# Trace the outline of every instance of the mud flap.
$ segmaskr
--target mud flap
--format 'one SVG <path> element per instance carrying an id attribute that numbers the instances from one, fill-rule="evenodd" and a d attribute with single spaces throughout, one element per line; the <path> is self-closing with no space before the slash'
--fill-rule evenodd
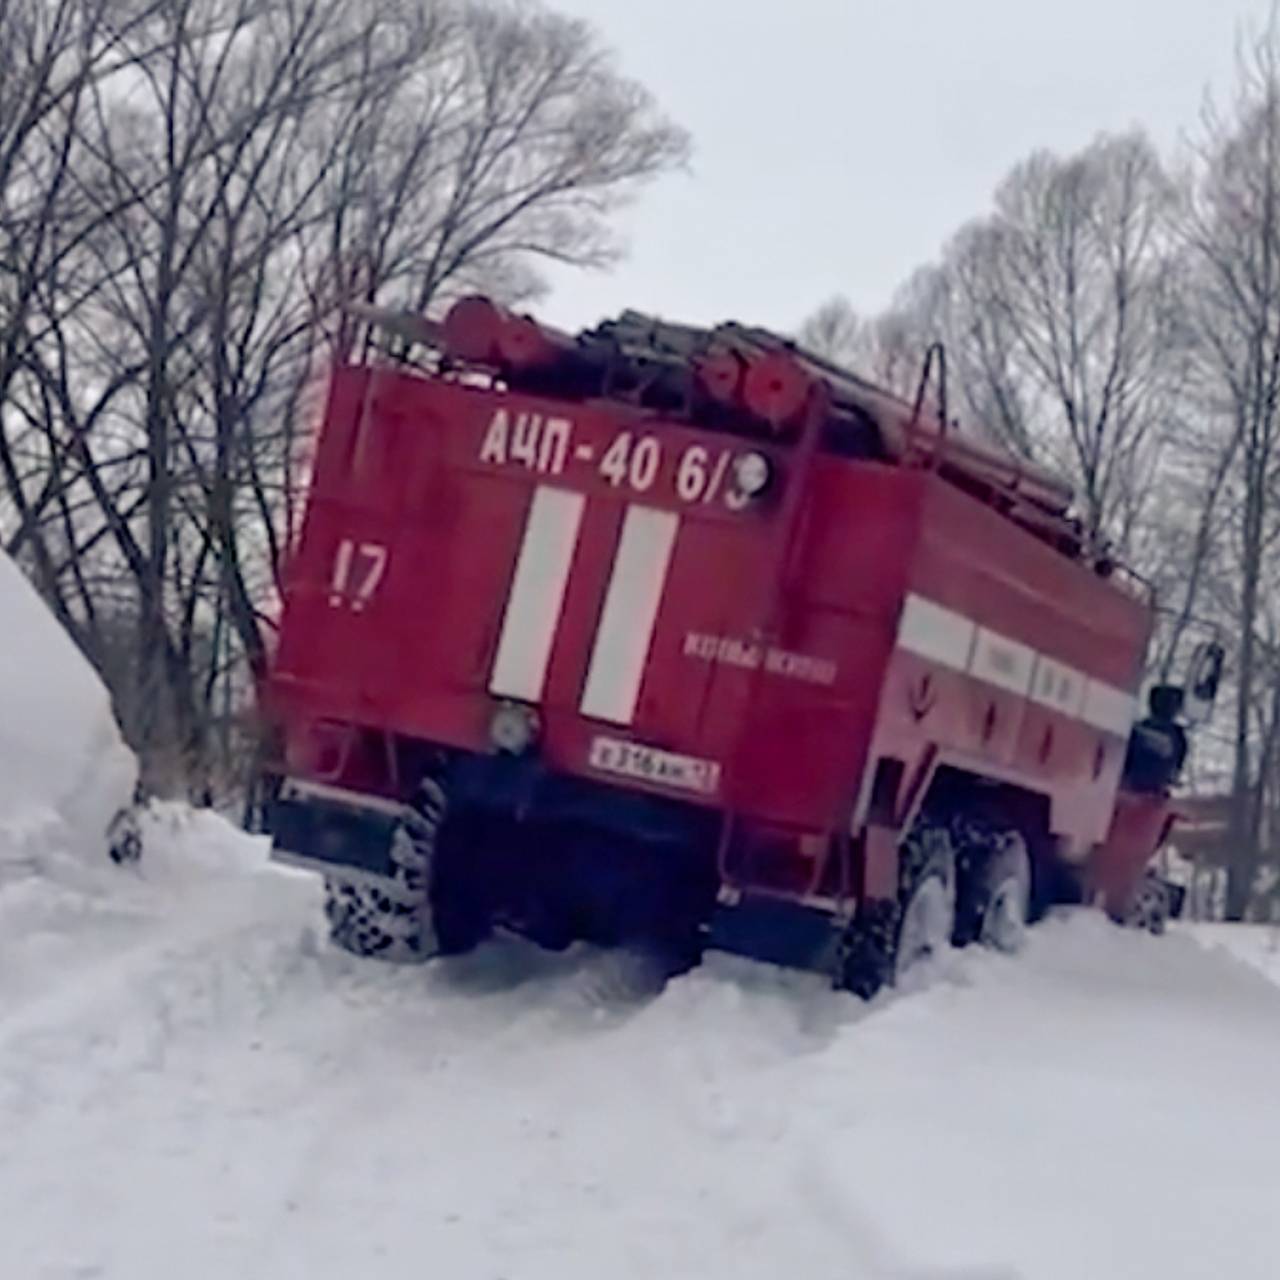
<path id="1" fill-rule="evenodd" d="M 391 845 L 400 816 L 392 805 L 376 809 L 332 799 L 292 794 L 287 788 L 268 805 L 266 826 L 272 837 L 271 860 L 355 883 L 393 884 L 395 869 L 391 856 Z"/>
<path id="2" fill-rule="evenodd" d="M 736 905 L 720 904 L 714 909 L 707 938 L 707 947 L 758 961 L 818 972 L 829 971 L 833 946 L 837 935 L 831 914 L 790 902 L 744 896 Z"/>

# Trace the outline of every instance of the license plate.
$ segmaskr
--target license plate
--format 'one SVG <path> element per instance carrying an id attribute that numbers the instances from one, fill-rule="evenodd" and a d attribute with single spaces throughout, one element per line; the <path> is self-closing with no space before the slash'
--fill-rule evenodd
<path id="1" fill-rule="evenodd" d="M 594 769 L 659 785 L 707 794 L 714 792 L 719 784 L 720 767 L 717 762 L 678 754 L 606 737 L 596 737 L 592 743 L 588 762 Z"/>

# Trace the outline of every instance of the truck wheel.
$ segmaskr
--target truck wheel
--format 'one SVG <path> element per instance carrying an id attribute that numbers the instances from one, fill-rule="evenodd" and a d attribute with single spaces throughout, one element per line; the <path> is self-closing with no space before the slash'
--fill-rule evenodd
<path id="1" fill-rule="evenodd" d="M 956 940 L 960 945 L 973 941 L 1005 953 L 1017 952 L 1024 943 L 1029 922 L 1032 881 L 1031 859 L 1025 840 L 1017 830 L 994 832 L 981 851 L 969 860 L 959 877 Z"/>
<path id="2" fill-rule="evenodd" d="M 1162 881 L 1154 873 L 1147 872 L 1141 881 L 1128 908 L 1123 914 L 1122 923 L 1127 926 L 1146 930 L 1154 935 L 1160 935 L 1165 932 L 1171 912 L 1170 894 Z"/>
<path id="3" fill-rule="evenodd" d="M 834 985 L 868 1001 L 892 980 L 894 948 L 900 916 L 899 904 L 894 901 L 885 899 L 864 902 L 859 905 L 857 914 L 844 930 L 839 939 L 835 964 Z"/>
<path id="4" fill-rule="evenodd" d="M 143 839 L 139 816 L 139 807 L 137 803 L 130 807 L 119 811 L 112 820 L 107 832 L 109 858 L 118 865 L 131 865 L 140 862 L 143 851 Z"/>
<path id="5" fill-rule="evenodd" d="M 950 947 L 955 927 L 956 897 L 955 859 L 951 840 L 946 828 L 924 822 L 918 825 L 907 838 L 901 849 L 900 892 L 901 910 L 893 961 L 894 983 L 898 984 L 914 969 Z"/>
<path id="6" fill-rule="evenodd" d="M 917 825 L 900 849 L 900 899 L 864 901 L 840 937 L 835 964 L 835 985 L 868 1000 L 886 985 L 899 983 L 914 967 L 950 946 L 955 925 L 955 859 L 951 840 L 946 828 L 930 823 Z"/>
<path id="7" fill-rule="evenodd" d="M 457 955 L 471 951 L 491 933 L 493 923 L 491 907 L 484 891 L 483 868 L 477 869 L 474 856 L 486 837 L 483 823 L 477 824 L 464 813 L 456 813 L 446 827 L 440 827 L 429 857 L 429 915 L 434 934 L 436 954 Z"/>
<path id="8" fill-rule="evenodd" d="M 424 960 L 440 950 L 431 903 L 431 885 L 436 841 L 446 813 L 446 799 L 442 788 L 433 779 L 424 779 L 413 802 L 408 806 L 392 838 L 390 857 L 394 868 L 391 882 L 374 885 L 326 878 L 325 912 L 334 944 L 358 956 L 405 962 Z"/>

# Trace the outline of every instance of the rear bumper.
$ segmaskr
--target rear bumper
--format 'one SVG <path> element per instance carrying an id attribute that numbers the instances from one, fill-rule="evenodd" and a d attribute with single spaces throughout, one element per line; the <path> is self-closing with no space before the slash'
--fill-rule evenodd
<path id="1" fill-rule="evenodd" d="M 479 759 L 459 762 L 445 779 L 450 811 L 435 844 L 430 877 L 433 908 L 474 917 L 527 936 L 545 946 L 561 947 L 578 938 L 606 946 L 633 938 L 668 940 L 678 947 L 685 945 L 714 906 L 716 887 L 714 843 L 691 841 L 703 832 L 676 813 L 621 804 L 604 789 L 554 777 Z M 393 842 L 406 809 L 402 804 L 322 785 L 286 781 L 269 807 L 267 826 L 273 840 L 273 859 L 346 883 L 394 884 Z M 607 829 L 604 816 L 620 827 L 630 822 L 626 840 Z"/>
<path id="2" fill-rule="evenodd" d="M 707 840 L 718 827 L 718 814 L 690 803 L 549 770 L 536 756 L 467 754 L 455 758 L 445 783 L 452 807 L 508 817 L 521 824 L 534 825 L 542 823 L 568 824 L 647 842 L 699 843 Z"/>
<path id="3" fill-rule="evenodd" d="M 600 833 L 602 847 L 612 838 L 704 849 L 714 848 L 719 816 L 693 805 L 548 771 L 534 756 L 476 755 L 458 755 L 442 779 L 452 815 L 474 815 L 510 828 L 512 834 L 554 824 Z M 378 882 L 392 878 L 391 843 L 406 807 L 400 802 L 331 785 L 287 778 L 267 805 L 265 826 L 273 841 L 273 860 L 345 879 Z"/>

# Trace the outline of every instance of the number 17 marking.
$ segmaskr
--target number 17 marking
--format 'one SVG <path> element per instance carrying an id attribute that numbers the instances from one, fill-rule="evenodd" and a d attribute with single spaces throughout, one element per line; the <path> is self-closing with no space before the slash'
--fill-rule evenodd
<path id="1" fill-rule="evenodd" d="M 382 544 L 367 542 L 355 543 L 350 539 L 343 539 L 338 545 L 334 560 L 328 603 L 332 607 L 349 606 L 353 612 L 361 612 L 372 598 L 384 575 L 388 560 L 388 548 Z"/>

